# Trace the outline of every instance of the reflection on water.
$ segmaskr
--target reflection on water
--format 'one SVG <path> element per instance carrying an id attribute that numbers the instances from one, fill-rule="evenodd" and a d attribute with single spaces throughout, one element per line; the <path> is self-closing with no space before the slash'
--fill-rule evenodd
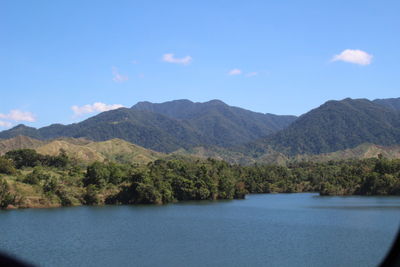
<path id="1" fill-rule="evenodd" d="M 247 196 L 247 200 L 190 202 L 158 206 L 124 206 L 80 207 L 53 209 L 34 209 L 7 211 L 0 211 L 0 249 L 44 266 L 376 266 L 385 254 L 394 238 L 400 221 L 400 197 L 320 197 L 316 194 L 263 194 Z"/>

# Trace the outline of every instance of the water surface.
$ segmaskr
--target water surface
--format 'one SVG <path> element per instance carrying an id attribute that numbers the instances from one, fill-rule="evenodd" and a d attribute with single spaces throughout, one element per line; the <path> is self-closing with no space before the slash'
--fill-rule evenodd
<path id="1" fill-rule="evenodd" d="M 316 194 L 263 194 L 261 195 L 248 195 L 246 200 L 190 202 L 160 206 L 125 206 L 79 207 L 51 209 L 33 209 L 6 211 L 0 211 L 0 249 L 40 266 L 376 266 L 384 256 L 392 243 L 400 223 L 400 197 L 320 197 Z"/>

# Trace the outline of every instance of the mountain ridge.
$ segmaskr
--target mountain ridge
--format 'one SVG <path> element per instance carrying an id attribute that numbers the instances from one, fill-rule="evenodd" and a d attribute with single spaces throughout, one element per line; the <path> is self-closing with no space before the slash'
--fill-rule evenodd
<path id="1" fill-rule="evenodd" d="M 131 108 L 121 108 L 100 113 L 81 122 L 68 125 L 54 124 L 37 129 L 21 125 L 0 133 L 0 138 L 11 138 L 18 135 L 23 135 L 39 139 L 51 139 L 61 137 L 84 137 L 96 141 L 103 141 L 114 138 L 119 138 L 144 147 L 162 152 L 171 152 L 181 148 L 188 148 L 201 145 L 214 145 L 226 147 L 248 142 L 278 131 L 295 120 L 296 116 L 283 116 L 258 113 L 230 106 L 218 100 L 214 100 L 203 103 L 194 103 L 188 100 L 178 100 L 160 104 L 164 107 L 167 106 L 170 111 L 167 117 L 166 112 L 149 110 L 151 106 L 155 107 L 159 105 L 148 102 L 140 102 Z"/>
<path id="2" fill-rule="evenodd" d="M 371 100 L 346 98 L 341 100 L 330 100 L 304 114 L 299 117 L 268 114 L 259 113 L 228 105 L 219 100 L 212 100 L 203 103 L 195 102 L 185 99 L 169 101 L 163 103 L 139 102 L 130 108 L 122 108 L 101 113 L 78 123 L 68 125 L 54 124 L 37 129 L 21 125 L 0 133 L 0 138 L 9 138 L 20 135 L 24 135 L 43 140 L 65 137 L 80 138 L 86 138 L 95 141 L 104 141 L 115 138 L 119 138 L 144 147 L 161 152 L 170 153 L 181 149 L 189 151 L 197 147 L 219 147 L 216 151 L 200 152 L 200 150 L 194 153 L 208 153 L 215 154 L 217 150 L 224 154 L 240 153 L 253 158 L 262 157 L 274 151 L 278 151 L 283 155 L 290 157 L 301 154 L 323 154 L 341 150 L 354 148 L 364 143 L 388 146 L 400 144 L 400 98 L 380 99 Z"/>
<path id="3" fill-rule="evenodd" d="M 339 150 L 355 147 L 363 143 L 373 143 L 377 145 L 391 145 L 400 144 L 400 111 L 389 107 L 384 103 L 377 104 L 376 102 L 365 99 L 353 99 L 347 98 L 339 101 L 328 101 L 316 108 L 302 115 L 288 127 L 274 134 L 259 140 L 250 145 L 250 150 L 262 152 L 265 149 L 273 149 L 281 151 L 288 155 L 305 154 L 317 154 L 333 152 Z M 400 99 L 396 100 L 400 103 Z"/>

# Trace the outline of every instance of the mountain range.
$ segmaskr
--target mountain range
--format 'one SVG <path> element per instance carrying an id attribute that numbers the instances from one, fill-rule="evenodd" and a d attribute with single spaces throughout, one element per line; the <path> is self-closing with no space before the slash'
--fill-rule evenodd
<path id="1" fill-rule="evenodd" d="M 286 127 L 295 120 L 297 116 L 283 116 L 258 113 L 235 107 L 231 107 L 219 100 L 214 100 L 203 103 L 194 103 L 188 100 L 177 100 L 159 104 L 155 104 L 147 102 L 140 102 L 131 108 L 122 108 L 101 113 L 82 122 L 68 125 L 55 124 L 38 129 L 21 125 L 0 133 L 0 138 L 6 139 L 20 135 L 40 139 L 51 139 L 61 137 L 87 138 L 96 141 L 104 141 L 114 138 L 119 138 L 144 147 L 162 152 L 171 152 L 179 149 L 203 145 L 210 145 L 228 147 L 246 143 L 276 132 Z"/>
<path id="2" fill-rule="evenodd" d="M 145 148 L 165 153 L 208 155 L 223 155 L 227 157 L 251 159 L 277 159 L 299 155 L 325 154 L 354 148 L 366 143 L 378 146 L 394 146 L 400 144 L 400 98 L 368 100 L 347 98 L 339 101 L 329 101 L 299 117 L 286 115 L 263 114 L 228 105 L 217 99 L 202 103 L 195 103 L 188 100 L 178 100 L 161 103 L 140 102 L 130 108 L 122 108 L 104 112 L 78 123 L 68 125 L 56 124 L 38 129 L 22 125 L 0 132 L 0 139 L 7 139 L 19 136 L 26 136 L 40 140 L 70 137 L 100 142 L 118 138 Z"/>
<path id="3" fill-rule="evenodd" d="M 276 133 L 256 141 L 246 147 L 247 151 L 255 151 L 262 154 L 271 149 L 280 151 L 287 155 L 308 154 L 316 154 L 327 153 L 354 147 L 364 143 L 369 143 L 386 146 L 400 144 L 400 98 L 394 99 L 380 99 L 372 101 L 365 99 L 353 99 L 347 98 L 340 101 L 329 101 L 299 117 L 299 118 L 286 128 Z"/>

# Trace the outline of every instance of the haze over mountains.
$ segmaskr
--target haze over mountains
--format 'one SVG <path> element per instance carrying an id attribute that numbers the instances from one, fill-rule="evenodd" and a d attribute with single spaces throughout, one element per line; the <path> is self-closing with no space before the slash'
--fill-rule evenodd
<path id="1" fill-rule="evenodd" d="M 115 138 L 119 138 L 146 148 L 168 153 L 179 150 L 185 150 L 203 154 L 239 154 L 245 157 L 260 158 L 273 155 L 288 156 L 293 156 L 301 154 L 318 154 L 353 148 L 365 143 L 387 146 L 400 145 L 400 98 L 370 100 L 364 99 L 352 99 L 348 98 L 340 101 L 329 101 L 299 117 L 264 114 L 230 106 L 218 100 L 214 100 L 203 103 L 195 103 L 188 100 L 177 100 L 158 104 L 147 102 L 139 102 L 131 108 L 125 108 L 104 112 L 79 123 L 68 125 L 56 124 L 37 129 L 20 125 L 0 133 L 0 138 L 5 139 L 21 135 L 43 140 L 64 137 L 85 138 L 97 141 L 104 141 Z"/>

